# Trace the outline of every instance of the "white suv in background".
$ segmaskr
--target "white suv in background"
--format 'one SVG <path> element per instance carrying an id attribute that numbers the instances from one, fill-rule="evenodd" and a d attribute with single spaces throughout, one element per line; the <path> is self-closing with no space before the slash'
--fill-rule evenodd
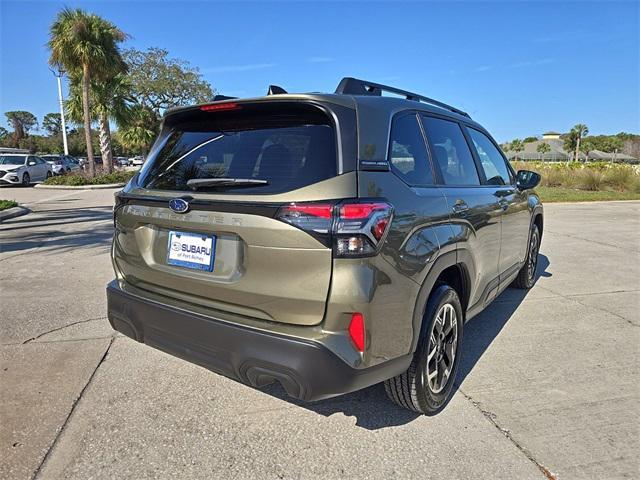
<path id="1" fill-rule="evenodd" d="M 34 155 L 14 154 L 0 154 L 0 185 L 16 185 L 20 184 L 27 186 L 33 183 L 45 180 L 53 175 L 52 167 L 45 161 L 41 158 Z"/>

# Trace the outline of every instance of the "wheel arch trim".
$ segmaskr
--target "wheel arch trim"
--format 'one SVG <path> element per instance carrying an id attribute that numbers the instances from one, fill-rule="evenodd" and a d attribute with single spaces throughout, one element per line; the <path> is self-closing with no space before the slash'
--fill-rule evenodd
<path id="1" fill-rule="evenodd" d="M 454 250 L 440 255 L 435 261 L 424 280 L 417 296 L 412 318 L 413 330 L 413 335 L 410 353 L 415 353 L 423 324 L 424 316 L 428 300 L 433 290 L 440 275 L 448 268 L 455 266 L 459 267 L 465 283 L 464 288 L 468 290 L 469 274 L 464 262 L 458 262 L 458 252 Z M 464 310 L 468 307 L 466 299 L 460 298 Z"/>

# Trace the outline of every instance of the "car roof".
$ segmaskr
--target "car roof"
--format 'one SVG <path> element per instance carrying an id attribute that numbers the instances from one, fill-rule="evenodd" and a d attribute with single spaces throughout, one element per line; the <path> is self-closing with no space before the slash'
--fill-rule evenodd
<path id="1" fill-rule="evenodd" d="M 328 106 L 335 104 L 355 110 L 357 119 L 357 137 L 359 158 L 369 160 L 384 160 L 387 156 L 389 132 L 393 117 L 397 114 L 407 111 L 423 112 L 468 125 L 489 134 L 482 126 L 471 119 L 466 112 L 440 101 L 419 94 L 372 82 L 346 77 L 341 80 L 335 93 L 288 93 L 280 87 L 270 85 L 266 96 L 247 98 L 239 98 L 216 96 L 212 102 L 171 109 L 166 111 L 163 121 L 176 114 L 199 110 L 208 105 L 234 105 L 285 102 L 321 103 Z M 393 96 L 383 95 L 384 92 Z"/>
<path id="2" fill-rule="evenodd" d="M 292 102 L 301 101 L 319 101 L 323 103 L 329 103 L 357 109 L 360 104 L 380 109 L 395 110 L 405 110 L 409 109 L 420 110 L 448 116 L 468 122 L 473 122 L 470 117 L 453 112 L 444 108 L 417 101 L 388 96 L 357 95 L 328 93 L 297 93 L 295 94 L 282 94 L 208 102 L 168 109 L 165 113 L 165 117 L 189 110 L 196 110 L 205 105 L 232 103 L 250 103 L 286 101 Z"/>
<path id="3" fill-rule="evenodd" d="M 191 110 L 195 110 L 205 105 L 232 103 L 248 103 L 290 101 L 320 101 L 324 103 L 331 103 L 357 109 L 359 105 L 366 105 L 370 108 L 387 109 L 391 110 L 412 109 L 420 110 L 454 117 L 459 120 L 470 121 L 470 116 L 465 112 L 441 101 L 395 87 L 345 76 L 340 82 L 334 93 L 321 93 L 317 92 L 303 93 L 289 93 L 279 86 L 270 85 L 266 96 L 247 98 L 239 98 L 216 95 L 212 102 L 169 109 L 165 112 L 165 116 L 170 116 L 176 113 Z M 393 96 L 383 96 L 383 93 L 388 93 Z"/>

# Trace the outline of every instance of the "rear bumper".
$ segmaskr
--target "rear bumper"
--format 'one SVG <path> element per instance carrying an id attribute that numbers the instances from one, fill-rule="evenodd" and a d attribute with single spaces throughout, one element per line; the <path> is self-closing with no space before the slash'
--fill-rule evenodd
<path id="1" fill-rule="evenodd" d="M 206 316 L 174 308 L 125 292 L 113 281 L 107 286 L 108 318 L 113 328 L 138 341 L 201 366 L 235 380 L 254 387 L 260 387 L 276 381 L 280 382 L 290 396 L 303 400 L 312 401 L 352 392 L 380 382 L 405 371 L 411 360 L 411 354 L 369 368 L 357 369 L 351 367 L 319 342 L 271 333 L 222 321 Z"/>

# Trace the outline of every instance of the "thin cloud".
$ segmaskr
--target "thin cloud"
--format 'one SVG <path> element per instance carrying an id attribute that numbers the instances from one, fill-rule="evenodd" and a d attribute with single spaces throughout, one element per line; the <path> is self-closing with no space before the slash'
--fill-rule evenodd
<path id="1" fill-rule="evenodd" d="M 322 63 L 333 62 L 335 59 L 331 57 L 325 56 L 311 56 L 313 57 L 309 57 L 305 60 L 309 63 Z"/>
<path id="2" fill-rule="evenodd" d="M 257 63 L 255 64 L 229 65 L 217 67 L 213 67 L 202 69 L 202 73 L 226 73 L 243 72 L 248 71 L 265 69 L 274 67 L 278 64 L 272 63 Z"/>
<path id="3" fill-rule="evenodd" d="M 587 39 L 592 37 L 594 35 L 592 33 L 583 31 L 566 31 L 544 36 L 538 36 L 531 39 L 532 43 L 540 44 L 559 43 L 563 43 L 570 42 Z M 599 33 L 600 37 L 602 35 Z"/>
<path id="4" fill-rule="evenodd" d="M 475 71 L 478 72 L 483 72 L 487 71 L 491 69 L 491 66 L 486 65 L 482 65 L 475 68 Z"/>
<path id="5" fill-rule="evenodd" d="M 551 64 L 555 62 L 555 59 L 551 58 L 546 58 L 533 61 L 521 61 L 513 63 L 507 66 L 510 68 L 520 68 L 540 66 Z"/>

